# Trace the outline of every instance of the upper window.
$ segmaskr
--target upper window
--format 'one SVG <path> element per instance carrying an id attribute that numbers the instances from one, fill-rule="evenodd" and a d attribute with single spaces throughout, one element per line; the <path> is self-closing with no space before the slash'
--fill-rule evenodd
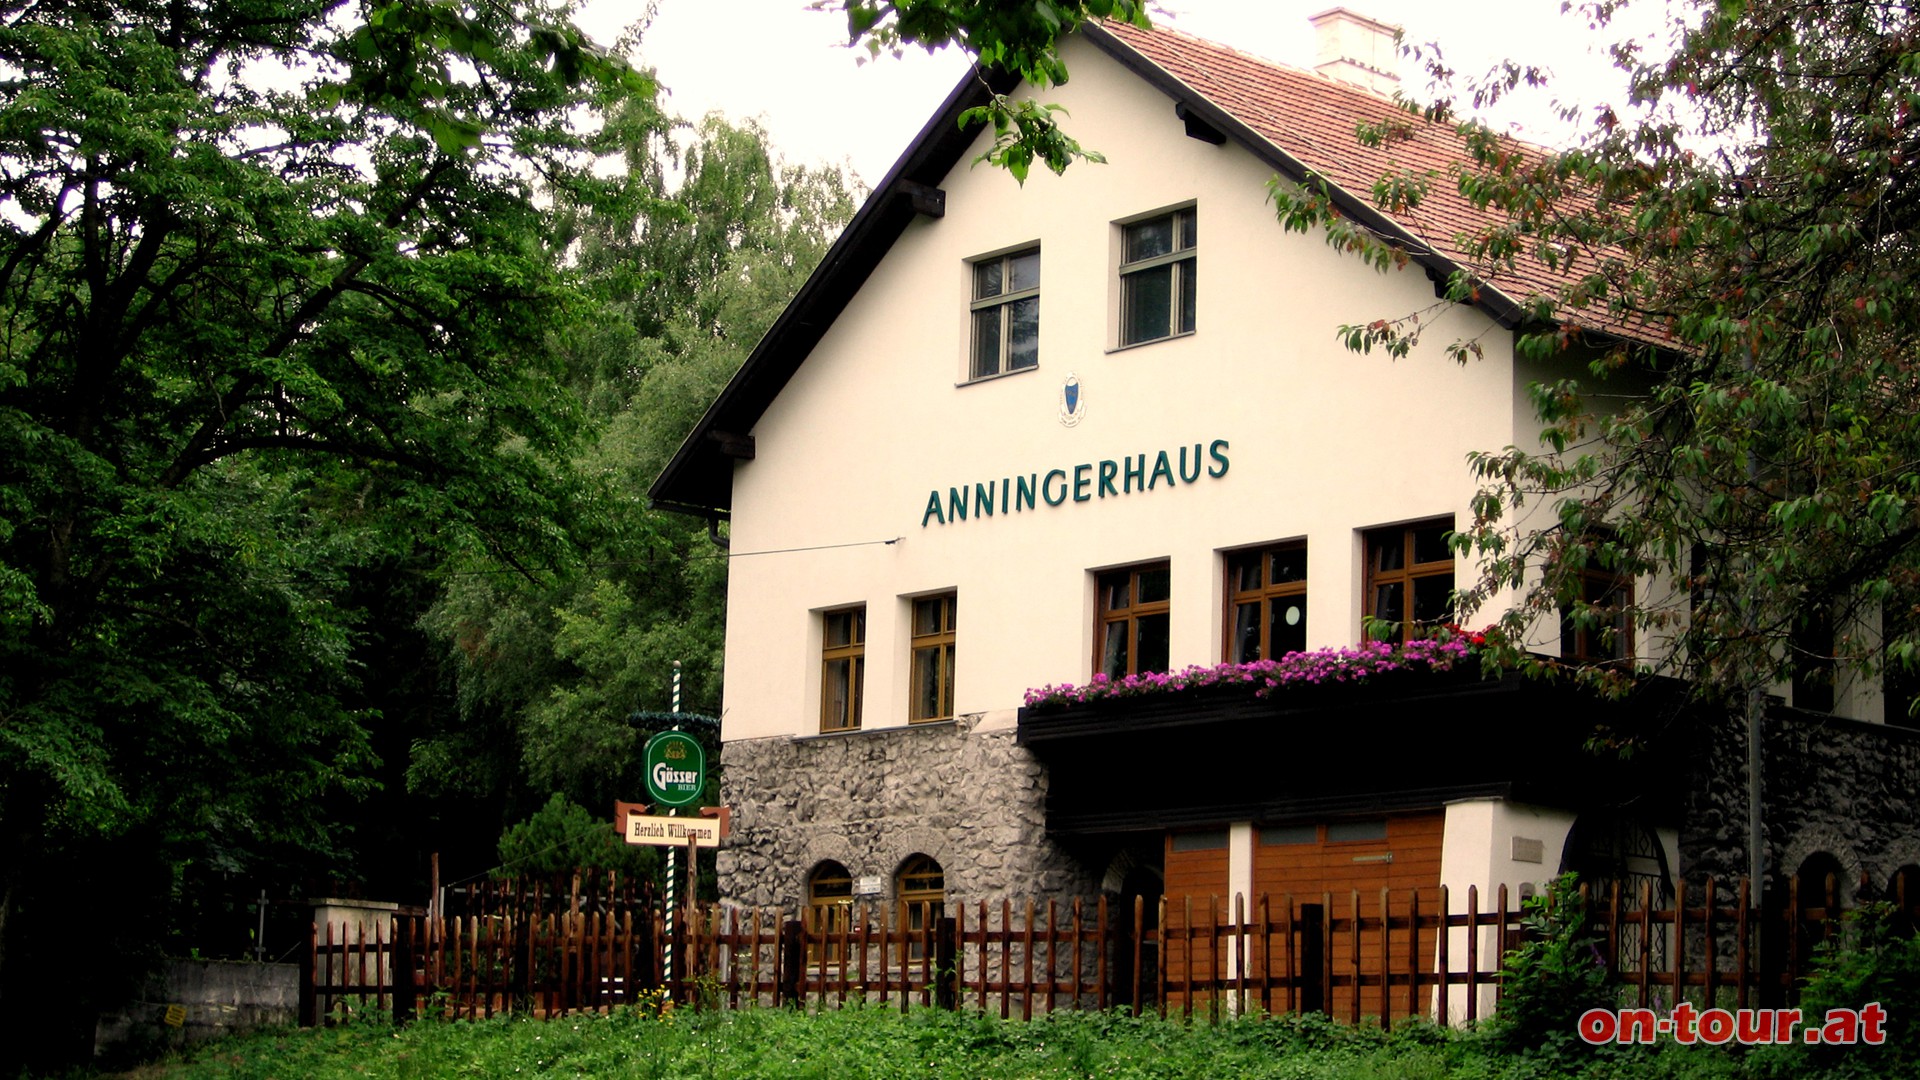
<path id="1" fill-rule="evenodd" d="M 1813 603 L 1803 609 L 1791 632 L 1790 645 L 1793 654 L 1792 707 L 1829 714 L 1835 710 L 1836 639 L 1831 611 L 1825 604 Z"/>
<path id="2" fill-rule="evenodd" d="M 973 269 L 971 354 L 969 379 L 980 379 L 1037 366 L 1038 346 L 1040 250 L 1035 248 L 974 262 Z"/>
<path id="3" fill-rule="evenodd" d="M 1158 563 L 1099 573 L 1096 630 L 1097 670 L 1113 680 L 1134 674 L 1168 671 L 1169 662 L 1170 598 L 1170 569 L 1168 563 Z"/>
<path id="4" fill-rule="evenodd" d="M 1561 609 L 1561 655 L 1564 660 L 1592 663 L 1626 659 L 1632 654 L 1632 635 L 1628 609 L 1634 600 L 1632 579 L 1590 563 L 1579 572 L 1580 599 L 1589 609 L 1583 619 L 1571 603 Z"/>
<path id="5" fill-rule="evenodd" d="M 1377 622 L 1396 624 L 1373 637 L 1403 642 L 1416 635 L 1417 628 L 1448 622 L 1452 616 L 1451 597 L 1454 587 L 1454 554 L 1446 538 L 1452 529 L 1451 517 L 1366 532 L 1366 579 L 1364 594 L 1364 614 Z"/>
<path id="6" fill-rule="evenodd" d="M 1124 225 L 1121 277 L 1121 345 L 1129 345 L 1193 332 L 1195 323 L 1195 271 L 1196 211 L 1190 208 Z"/>
<path id="7" fill-rule="evenodd" d="M 1229 636 L 1226 659 L 1234 664 L 1274 658 L 1306 649 L 1306 545 L 1297 543 L 1268 548 L 1233 552 L 1227 555 Z"/>
<path id="8" fill-rule="evenodd" d="M 854 730 L 860 728 L 863 691 L 865 612 L 864 605 L 823 613 L 823 663 L 821 731 L 826 732 Z"/>
<path id="9" fill-rule="evenodd" d="M 913 600 L 911 656 L 910 722 L 923 722 L 951 719 L 953 715 L 953 688 L 957 598 L 954 592 Z"/>

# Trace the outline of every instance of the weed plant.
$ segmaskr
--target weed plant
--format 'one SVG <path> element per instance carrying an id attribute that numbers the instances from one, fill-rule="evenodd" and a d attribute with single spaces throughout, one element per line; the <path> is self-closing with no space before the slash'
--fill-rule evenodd
<path id="1" fill-rule="evenodd" d="M 1315 1017 L 1239 1018 L 1214 1025 L 1110 1013 L 1065 1013 L 1021 1023 L 973 1013 L 918 1009 L 908 1012 L 858 1005 L 820 1012 L 762 1008 L 731 1011 L 649 1008 L 557 1020 L 421 1021 L 401 1028 L 364 1020 L 331 1028 L 262 1033 L 208 1045 L 183 1059 L 137 1069 L 131 1080 L 346 1080 L 464 1077 L 589 1077 L 598 1080 L 899 1080 L 906 1077 L 933 1080 L 1225 1080 L 1544 1080 L 1561 1076 L 1580 1080 L 1775 1080 L 1786 1077 L 1888 1075 L 1872 1068 L 1870 1047 L 1828 1069 L 1803 1058 L 1791 1062 L 1714 1046 L 1599 1047 L 1579 1061 L 1501 1049 L 1484 1032 L 1456 1031 L 1425 1024 L 1351 1028 Z"/>

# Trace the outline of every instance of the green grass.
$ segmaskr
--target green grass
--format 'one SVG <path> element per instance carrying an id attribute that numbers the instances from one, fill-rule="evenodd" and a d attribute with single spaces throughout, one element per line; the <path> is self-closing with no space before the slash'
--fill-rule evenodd
<path id="1" fill-rule="evenodd" d="M 1802 1058 L 1694 1046 L 1594 1050 L 1577 1044 L 1519 1054 L 1500 1054 L 1480 1035 L 1414 1025 L 1388 1033 L 1342 1028 L 1317 1019 L 1245 1019 L 1212 1026 L 1108 1014 L 1063 1014 L 1029 1023 L 923 1009 L 909 1014 L 858 1007 L 814 1014 L 770 1009 L 648 1017 L 632 1011 L 559 1020 L 428 1021 L 397 1028 L 378 1023 L 256 1034 L 207 1045 L 187 1057 L 123 1074 L 137 1080 L 501 1077 L 569 1077 L 716 1080 L 817 1077 L 838 1080 L 1033 1078 L 1352 1080 L 1514 1080 L 1567 1076 L 1590 1080 L 1651 1077 L 1678 1080 L 1779 1080 L 1810 1075 Z M 1870 1047 L 1849 1065 L 1871 1076 Z"/>

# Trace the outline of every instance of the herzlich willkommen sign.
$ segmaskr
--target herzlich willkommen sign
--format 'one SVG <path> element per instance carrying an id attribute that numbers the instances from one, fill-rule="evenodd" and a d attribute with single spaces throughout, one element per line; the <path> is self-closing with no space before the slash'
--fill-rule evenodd
<path id="1" fill-rule="evenodd" d="M 626 819 L 624 840 L 629 844 L 683 847 L 691 840 L 698 847 L 719 847 L 721 835 L 721 823 L 717 818 L 694 817 L 675 817 L 629 814 Z"/>

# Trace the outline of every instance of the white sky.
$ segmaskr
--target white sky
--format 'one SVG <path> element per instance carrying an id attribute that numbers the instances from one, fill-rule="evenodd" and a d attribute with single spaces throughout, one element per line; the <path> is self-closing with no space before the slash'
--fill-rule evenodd
<path id="1" fill-rule="evenodd" d="M 642 37 L 637 63 L 655 68 L 668 92 L 666 110 L 693 119 L 715 109 L 733 118 L 757 117 L 771 133 L 776 151 L 794 162 L 849 162 L 869 186 L 881 178 L 966 69 L 965 58 L 953 50 L 933 57 L 917 51 L 860 64 L 865 52 L 846 49 L 843 17 L 808 10 L 806 0 L 656 0 L 657 15 Z M 1623 78 L 1612 70 L 1600 47 L 1620 33 L 1594 34 L 1583 17 L 1560 14 L 1560 0 L 1482 0 L 1474 5 L 1436 0 L 1347 0 L 1346 6 L 1367 16 L 1402 25 L 1409 43 L 1439 42 L 1450 65 L 1463 74 L 1481 72 L 1499 58 L 1519 58 L 1551 68 L 1558 80 L 1552 92 L 1587 105 L 1624 105 Z M 1308 68 L 1313 62 L 1313 34 L 1307 18 L 1341 0 L 1161 0 L 1156 20 L 1255 54 Z M 598 40 L 609 43 L 648 6 L 640 0 L 589 0 L 579 24 Z M 1569 139 L 1540 98 L 1531 110 L 1503 114 L 1498 118 L 1532 141 L 1556 145 Z M 1663 0 L 1644 0 L 1632 19 L 1642 31 L 1660 26 Z"/>

